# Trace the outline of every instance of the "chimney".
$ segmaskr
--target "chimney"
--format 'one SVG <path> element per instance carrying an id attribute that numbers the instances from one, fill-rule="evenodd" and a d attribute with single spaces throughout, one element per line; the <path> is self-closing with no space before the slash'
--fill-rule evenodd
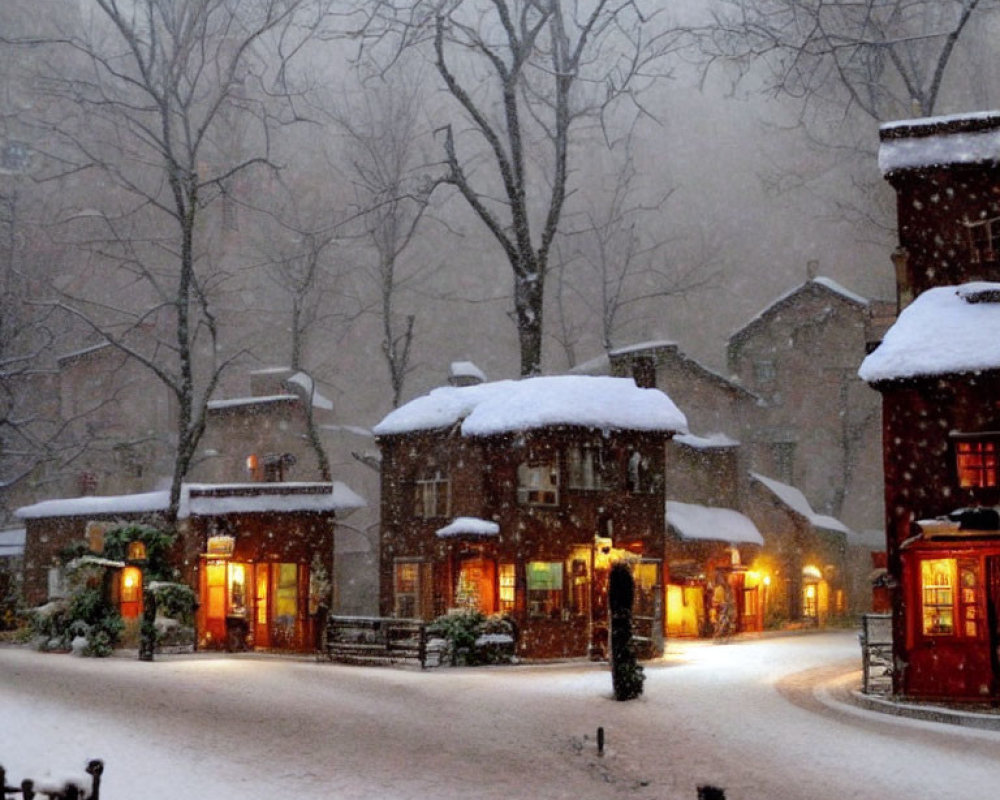
<path id="1" fill-rule="evenodd" d="M 450 385 L 458 387 L 476 385 L 486 382 L 486 374 L 471 361 L 451 362 L 448 381 Z"/>

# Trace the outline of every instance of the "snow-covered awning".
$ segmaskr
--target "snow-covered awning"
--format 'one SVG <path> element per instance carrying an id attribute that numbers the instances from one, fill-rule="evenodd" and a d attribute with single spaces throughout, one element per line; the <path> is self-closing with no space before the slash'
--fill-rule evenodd
<path id="1" fill-rule="evenodd" d="M 231 513 L 300 512 L 345 512 L 367 506 L 365 500 L 340 481 L 328 483 L 185 484 L 182 488 L 179 517 L 206 516 Z M 72 516 L 102 516 L 165 512 L 169 504 L 169 491 L 163 491 L 114 496 L 92 496 L 44 501 L 17 509 L 15 515 L 21 519 Z"/>
<path id="2" fill-rule="evenodd" d="M 391 412 L 373 429 L 377 436 L 412 433 L 417 431 L 443 429 L 461 422 L 461 434 L 468 436 L 485 436 L 555 426 L 571 426 L 605 430 L 628 430 L 687 433 L 687 419 L 667 395 L 660 390 L 639 388 L 632 379 L 600 376 L 563 375 L 500 381 L 460 387 L 439 387 Z"/>
<path id="3" fill-rule="evenodd" d="M 498 536 L 500 529 L 499 524 L 493 521 L 472 517 L 456 517 L 452 522 L 436 531 L 436 537 L 441 538 L 451 538 L 464 536 L 483 537 Z"/>
<path id="4" fill-rule="evenodd" d="M 697 450 L 728 449 L 740 446 L 740 442 L 723 433 L 712 433 L 705 436 L 700 436 L 692 434 L 684 434 L 673 437 L 672 441 Z"/>
<path id="5" fill-rule="evenodd" d="M 732 544 L 749 544 L 764 545 L 764 539 L 752 521 L 741 513 L 731 509 L 710 507 L 674 501 L 666 501 L 666 521 L 678 534 L 684 540 L 720 541 Z"/>
<path id="6" fill-rule="evenodd" d="M 860 378 L 869 383 L 948 374 L 955 374 L 1000 368 L 1000 282 L 974 282 L 958 286 L 934 287 L 923 292 L 902 311 L 877 348 L 864 359 L 858 372 Z"/>

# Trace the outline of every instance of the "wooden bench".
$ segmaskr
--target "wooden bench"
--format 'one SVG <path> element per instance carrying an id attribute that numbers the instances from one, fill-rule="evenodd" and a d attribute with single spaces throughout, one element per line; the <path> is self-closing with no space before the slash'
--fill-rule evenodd
<path id="1" fill-rule="evenodd" d="M 341 663 L 372 665 L 407 664 L 418 665 L 422 668 L 440 665 L 442 649 L 427 634 L 427 624 L 423 620 L 374 617 L 345 616 L 330 616 L 327 622 L 325 648 L 326 658 Z"/>

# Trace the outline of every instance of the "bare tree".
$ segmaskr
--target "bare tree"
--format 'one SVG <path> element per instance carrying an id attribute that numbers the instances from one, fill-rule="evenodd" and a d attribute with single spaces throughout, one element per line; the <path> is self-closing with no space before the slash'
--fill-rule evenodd
<path id="1" fill-rule="evenodd" d="M 377 289 L 377 306 L 382 328 L 382 353 L 387 367 L 394 408 L 399 405 L 411 367 L 410 360 L 416 317 L 415 312 L 399 312 L 400 296 L 425 270 L 404 268 L 402 257 L 413 241 L 429 206 L 430 196 L 436 183 L 420 150 L 421 137 L 427 133 L 421 119 L 424 102 L 419 68 L 400 73 L 396 80 L 389 83 L 376 74 L 363 75 L 362 90 L 357 101 L 345 103 L 341 109 L 327 110 L 325 115 L 343 138 L 343 147 L 338 159 L 346 163 L 345 175 L 352 188 L 353 228 L 360 226 L 362 232 L 356 238 L 371 255 L 374 264 L 366 269 Z"/>
<path id="2" fill-rule="evenodd" d="M 739 66 L 741 76 L 752 69 L 758 76 L 763 63 L 766 90 L 810 103 L 834 103 L 845 115 L 855 110 L 878 122 L 902 115 L 930 115 L 937 112 L 947 73 L 954 63 L 963 43 L 975 35 L 977 23 L 998 12 L 994 0 L 723 0 L 712 25 L 702 30 L 701 46 L 711 59 L 722 58 Z"/>
<path id="3" fill-rule="evenodd" d="M 653 300 L 684 296 L 712 285 L 718 279 L 718 271 L 711 267 L 712 257 L 703 241 L 699 253 L 682 253 L 682 236 L 668 234 L 669 225 L 663 225 L 667 205 L 675 190 L 671 188 L 644 202 L 639 194 L 631 137 L 626 137 L 619 145 L 620 159 L 608 172 L 615 177 L 609 192 L 599 192 L 592 186 L 580 228 L 566 232 L 571 260 L 580 266 L 575 270 L 559 269 L 558 278 L 561 283 L 567 282 L 586 308 L 588 317 L 599 321 L 601 342 L 606 352 L 614 348 L 624 312 Z M 560 316 L 565 317 L 565 305 L 560 303 Z M 563 297 L 564 290 L 561 286 L 557 296 Z"/>
<path id="4" fill-rule="evenodd" d="M 214 295 L 227 275 L 216 259 L 208 257 L 205 241 L 215 218 L 207 211 L 234 177 L 256 166 L 269 166 L 269 142 L 285 90 L 281 80 L 288 53 L 296 53 L 318 24 L 320 8 L 308 0 L 265 0 L 249 3 L 232 0 L 94 0 L 94 18 L 48 42 L 72 53 L 78 62 L 70 74 L 49 74 L 44 87 L 59 101 L 61 113 L 43 122 L 62 139 L 66 162 L 74 169 L 96 170 L 112 187 L 104 207 L 86 213 L 104 225 L 104 234 L 89 233 L 97 255 L 115 265 L 121 299 L 135 304 L 113 306 L 106 282 L 102 296 L 76 297 L 63 305 L 108 342 L 147 367 L 173 397 L 177 411 L 175 454 L 169 513 L 176 514 L 182 484 L 204 429 L 206 405 L 224 370 L 239 354 L 225 351 Z M 252 153 L 233 153 L 225 146 L 234 124 L 242 125 L 241 137 Z"/>
<path id="5" fill-rule="evenodd" d="M 541 371 L 544 291 L 551 250 L 571 188 L 572 161 L 580 152 L 585 120 L 602 120 L 622 99 L 631 98 L 673 41 L 653 28 L 657 15 L 635 0 L 569 3 L 558 0 L 492 0 L 486 4 L 460 0 L 385 0 L 361 6 L 365 21 L 360 30 L 384 43 L 389 37 L 399 50 L 425 44 L 430 47 L 437 72 L 460 115 L 439 129 L 446 165 L 444 182 L 453 186 L 500 246 L 512 270 L 514 314 L 519 340 L 521 374 L 528 375 Z"/>

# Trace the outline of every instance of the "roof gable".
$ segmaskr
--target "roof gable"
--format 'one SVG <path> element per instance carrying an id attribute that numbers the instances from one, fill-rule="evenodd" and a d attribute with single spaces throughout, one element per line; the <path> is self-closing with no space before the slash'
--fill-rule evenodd
<path id="1" fill-rule="evenodd" d="M 732 333 L 729 339 L 730 348 L 747 339 L 763 327 L 774 317 L 782 311 L 793 306 L 807 296 L 824 295 L 859 309 L 866 309 L 870 302 L 867 298 L 850 291 L 832 279 L 820 276 L 812 279 L 790 290 L 776 299 L 743 326 Z"/>

